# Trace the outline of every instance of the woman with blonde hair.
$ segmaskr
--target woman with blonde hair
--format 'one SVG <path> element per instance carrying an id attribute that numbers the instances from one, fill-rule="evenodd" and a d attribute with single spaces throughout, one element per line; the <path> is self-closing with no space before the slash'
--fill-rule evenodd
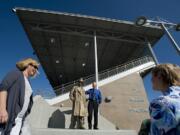
<path id="1" fill-rule="evenodd" d="M 32 107 L 33 102 L 32 97 L 32 89 L 28 79 L 31 77 L 35 76 L 38 72 L 38 68 L 39 64 L 36 60 L 30 58 L 17 62 L 16 65 L 17 69 L 10 72 L 6 75 L 0 84 L 0 135 L 30 135 L 30 129 L 27 122 L 27 115 L 29 114 Z"/>
<path id="2" fill-rule="evenodd" d="M 141 128 L 139 135 L 150 135 L 180 135 L 180 68 L 178 65 L 170 64 L 160 64 L 155 67 L 152 71 L 152 86 L 154 90 L 162 92 L 163 95 L 153 100 L 150 104 L 149 108 L 150 120 L 147 120 L 142 123 Z"/>

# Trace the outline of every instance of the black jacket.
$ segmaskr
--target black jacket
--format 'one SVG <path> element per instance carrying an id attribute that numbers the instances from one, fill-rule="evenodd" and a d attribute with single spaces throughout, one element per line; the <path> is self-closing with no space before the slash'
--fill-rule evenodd
<path id="1" fill-rule="evenodd" d="M 15 119 L 20 111 L 21 111 L 24 103 L 25 91 L 25 83 L 24 76 L 22 72 L 18 70 L 14 70 L 14 71 L 9 72 L 4 78 L 0 84 L 0 91 L 4 91 L 3 90 L 7 91 L 7 109 L 6 107 L 8 114 L 8 122 L 5 124 L 0 124 L 0 128 L 2 128 L 4 129 L 4 133 L 5 135 L 9 135 L 11 130 L 15 123 Z M 29 114 L 32 107 L 33 102 L 32 98 L 32 94 L 30 100 L 30 101 L 27 112 L 26 113 L 24 117 L 24 118 Z"/>

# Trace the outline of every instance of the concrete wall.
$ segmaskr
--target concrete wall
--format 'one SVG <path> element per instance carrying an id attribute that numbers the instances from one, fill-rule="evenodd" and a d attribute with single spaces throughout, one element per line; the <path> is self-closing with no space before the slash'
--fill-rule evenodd
<path id="1" fill-rule="evenodd" d="M 34 104 L 30 114 L 29 116 L 29 120 L 32 128 L 65 128 L 66 123 L 65 119 L 65 115 L 64 112 L 57 107 L 53 107 L 49 105 L 45 101 L 42 97 L 37 96 L 34 100 Z"/>
<path id="2" fill-rule="evenodd" d="M 103 116 L 114 124 L 120 129 L 133 129 L 137 131 L 138 131 L 142 120 L 146 118 L 149 118 L 148 111 L 148 102 L 145 90 L 141 76 L 137 73 L 133 74 L 113 82 L 108 84 L 101 87 L 100 87 L 103 97 L 110 96 L 112 96 L 112 101 L 108 103 L 103 102 L 100 107 L 100 112 Z"/>

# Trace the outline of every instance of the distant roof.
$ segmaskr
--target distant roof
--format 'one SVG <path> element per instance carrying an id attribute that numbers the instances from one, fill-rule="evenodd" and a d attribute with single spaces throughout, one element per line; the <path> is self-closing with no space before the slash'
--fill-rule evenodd
<path id="1" fill-rule="evenodd" d="M 133 22 L 125 21 L 114 19 L 105 18 L 90 16 L 69 13 L 57 12 L 52 11 L 35 9 L 23 8 L 14 8 L 14 10 L 18 16 L 26 32 L 34 50 L 53 88 L 54 87 L 64 84 L 82 77 L 88 76 L 94 74 L 95 65 L 94 64 L 94 33 L 96 33 L 97 38 L 99 71 L 102 71 L 124 63 L 125 62 L 147 55 L 151 55 L 147 46 L 147 42 L 150 42 L 153 46 L 164 34 L 162 29 L 156 26 L 145 26 L 141 27 L 135 26 Z"/>

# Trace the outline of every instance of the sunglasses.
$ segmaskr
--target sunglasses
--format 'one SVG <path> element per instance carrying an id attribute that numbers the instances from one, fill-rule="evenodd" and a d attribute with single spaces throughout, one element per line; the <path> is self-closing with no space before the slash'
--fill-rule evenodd
<path id="1" fill-rule="evenodd" d="M 30 65 L 34 67 L 34 68 L 38 70 L 38 67 L 32 64 L 28 64 Z"/>

